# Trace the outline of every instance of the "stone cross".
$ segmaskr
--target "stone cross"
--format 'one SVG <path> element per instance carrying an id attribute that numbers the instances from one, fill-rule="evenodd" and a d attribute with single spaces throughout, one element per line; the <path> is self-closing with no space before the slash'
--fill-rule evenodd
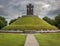
<path id="1" fill-rule="evenodd" d="M 32 4 L 28 4 L 27 7 L 27 15 L 33 15 L 33 10 L 34 6 Z"/>

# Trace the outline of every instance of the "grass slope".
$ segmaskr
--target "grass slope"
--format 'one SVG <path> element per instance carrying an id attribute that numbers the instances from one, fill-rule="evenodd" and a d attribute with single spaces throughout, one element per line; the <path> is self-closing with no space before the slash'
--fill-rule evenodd
<path id="1" fill-rule="evenodd" d="M 40 45 L 41 46 L 60 46 L 60 34 L 38 34 L 40 35 L 35 35 L 36 38 Z"/>
<path id="2" fill-rule="evenodd" d="M 20 18 L 16 21 L 10 25 L 3 28 L 5 30 L 13 30 L 11 29 L 16 30 L 39 30 L 44 29 L 42 30 L 49 29 L 58 29 L 56 27 L 49 24 L 43 20 L 41 19 L 37 16 L 24 16 Z"/>
<path id="3" fill-rule="evenodd" d="M 26 35 L 14 34 L 0 34 L 0 46 L 24 46 L 26 38 Z"/>

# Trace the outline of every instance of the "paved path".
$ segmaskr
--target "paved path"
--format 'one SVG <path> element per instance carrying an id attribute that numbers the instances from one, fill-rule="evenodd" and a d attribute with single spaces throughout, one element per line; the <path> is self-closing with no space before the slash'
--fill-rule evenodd
<path id="1" fill-rule="evenodd" d="M 28 34 L 26 41 L 24 46 L 39 46 L 39 45 L 33 34 Z"/>

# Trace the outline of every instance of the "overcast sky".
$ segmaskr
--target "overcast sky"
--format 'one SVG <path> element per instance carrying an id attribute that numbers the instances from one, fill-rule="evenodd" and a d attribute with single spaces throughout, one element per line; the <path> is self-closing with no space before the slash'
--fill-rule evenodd
<path id="1" fill-rule="evenodd" d="M 19 16 L 26 15 L 26 5 L 30 3 L 32 3 L 34 6 L 34 14 L 40 16 L 41 18 L 45 16 L 49 16 L 49 17 L 53 18 L 58 14 L 60 13 L 60 0 L 0 0 L 0 16 L 3 16 L 8 20 L 16 18 Z"/>

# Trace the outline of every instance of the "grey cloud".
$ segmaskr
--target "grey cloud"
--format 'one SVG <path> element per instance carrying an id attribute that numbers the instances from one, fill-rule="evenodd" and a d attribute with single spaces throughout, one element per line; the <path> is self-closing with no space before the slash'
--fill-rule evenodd
<path id="1" fill-rule="evenodd" d="M 52 11 L 52 10 L 47 13 L 50 15 L 56 15 L 60 13 L 60 9 L 59 9 Z"/>
<path id="2" fill-rule="evenodd" d="M 32 3 L 34 5 L 34 14 L 44 18 L 43 17 L 47 15 L 49 16 L 49 15 L 51 16 L 53 14 L 53 16 L 60 13 L 59 8 L 60 8 L 60 0 L 0 0 L 0 5 L 3 5 L 4 6 L 4 9 L 0 10 L 0 14 L 1 14 L 1 12 L 2 12 L 2 15 L 4 13 L 4 15 L 3 15 L 6 19 L 12 19 L 12 18 L 15 18 L 19 16 L 21 16 L 26 14 L 26 6 L 28 3 Z M 56 14 L 55 14 L 56 11 Z M 2 11 L 3 11 L 3 12 Z"/>

